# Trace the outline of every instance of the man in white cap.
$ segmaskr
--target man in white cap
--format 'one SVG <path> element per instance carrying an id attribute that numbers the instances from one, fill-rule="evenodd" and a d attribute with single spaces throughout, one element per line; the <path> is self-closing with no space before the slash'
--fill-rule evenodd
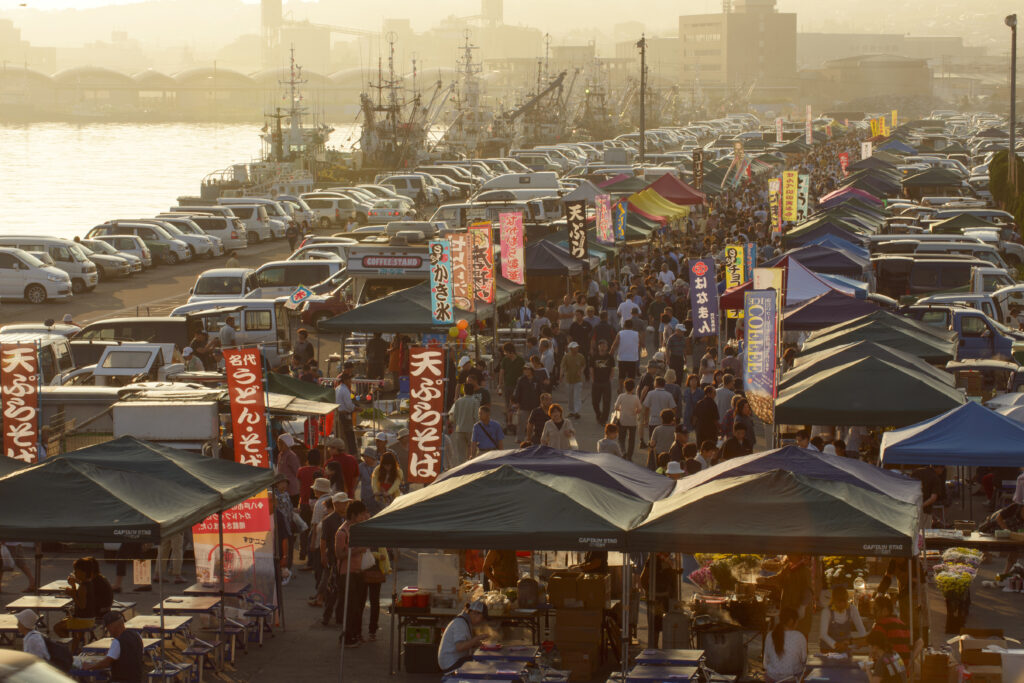
<path id="1" fill-rule="evenodd" d="M 18 630 L 23 640 L 23 648 L 24 652 L 34 655 L 46 661 L 50 661 L 50 656 L 43 635 L 36 628 L 39 618 L 35 612 L 29 609 L 24 609 L 16 615 Z"/>
<path id="2" fill-rule="evenodd" d="M 681 464 L 677 461 L 673 460 L 668 462 L 665 473 L 671 480 L 679 480 L 685 474 Z"/>
<path id="3" fill-rule="evenodd" d="M 63 324 L 72 325 L 81 328 L 78 324 L 73 321 L 73 316 L 69 313 L 65 313 L 62 319 Z"/>
<path id="4" fill-rule="evenodd" d="M 322 570 L 318 526 L 334 507 L 331 501 L 331 489 L 330 480 L 325 477 L 317 477 L 311 486 L 311 514 L 309 534 L 308 565 L 314 572 L 315 583 L 319 584 Z"/>
<path id="5" fill-rule="evenodd" d="M 482 601 L 478 600 L 467 605 L 463 612 L 454 618 L 444 630 L 438 652 L 438 663 L 443 673 L 451 672 L 463 664 L 472 660 L 472 656 L 475 651 L 485 640 L 484 636 L 474 635 L 474 629 L 480 626 L 488 617 L 487 605 Z"/>
<path id="6" fill-rule="evenodd" d="M 186 346 L 182 352 L 183 360 L 186 372 L 198 372 L 204 370 L 202 363 L 194 353 L 192 346 Z"/>

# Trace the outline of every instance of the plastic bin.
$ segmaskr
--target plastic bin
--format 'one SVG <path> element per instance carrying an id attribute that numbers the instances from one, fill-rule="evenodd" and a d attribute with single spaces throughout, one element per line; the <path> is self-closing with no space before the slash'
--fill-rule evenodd
<path id="1" fill-rule="evenodd" d="M 705 651 L 705 666 L 718 673 L 740 676 L 745 672 L 747 656 L 743 634 L 742 630 L 714 628 L 698 632 L 697 636 L 700 649 Z"/>

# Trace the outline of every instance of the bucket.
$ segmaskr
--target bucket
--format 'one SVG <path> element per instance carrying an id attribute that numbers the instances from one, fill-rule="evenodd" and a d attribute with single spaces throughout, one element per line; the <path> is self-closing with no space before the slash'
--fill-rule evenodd
<path id="1" fill-rule="evenodd" d="M 742 630 L 710 630 L 698 632 L 699 648 L 705 650 L 705 663 L 707 667 L 718 673 L 740 676 L 744 673 L 747 659 Z"/>

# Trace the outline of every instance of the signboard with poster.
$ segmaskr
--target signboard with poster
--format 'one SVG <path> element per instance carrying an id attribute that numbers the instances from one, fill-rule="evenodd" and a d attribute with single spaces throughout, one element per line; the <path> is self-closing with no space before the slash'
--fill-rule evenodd
<path id="1" fill-rule="evenodd" d="M 448 240 L 429 240 L 428 245 L 428 252 L 430 263 L 430 301 L 432 321 L 436 324 L 441 325 L 451 324 L 454 319 L 454 312 L 452 286 L 452 265 L 450 244 Z"/>
<path id="2" fill-rule="evenodd" d="M 793 222 L 797 221 L 798 209 L 797 205 L 798 193 L 798 171 L 784 171 L 782 174 L 782 200 L 783 204 L 782 213 L 782 221 Z"/>
<path id="3" fill-rule="evenodd" d="M 524 241 L 524 234 L 523 217 L 521 212 L 499 213 L 499 233 L 501 249 L 502 271 L 502 276 L 506 279 L 518 284 L 525 284 Z"/>
<path id="4" fill-rule="evenodd" d="M 694 338 L 713 336 L 718 333 L 719 303 L 715 264 L 714 259 L 689 259 L 689 273 L 691 308 L 693 312 L 693 333 Z"/>
<path id="5" fill-rule="evenodd" d="M 611 199 L 610 195 L 599 195 L 595 196 L 596 230 L 597 237 L 600 242 L 606 244 L 613 244 L 615 240 L 612 224 Z"/>
<path id="6" fill-rule="evenodd" d="M 410 408 L 409 431 L 409 482 L 429 484 L 440 474 L 443 454 L 443 422 L 445 369 L 444 349 L 439 347 L 413 347 L 410 351 Z"/>
<path id="7" fill-rule="evenodd" d="M 614 233 L 616 241 L 623 241 L 627 238 L 625 231 L 626 227 L 628 207 L 628 201 L 622 200 L 614 205 Z"/>
<path id="8" fill-rule="evenodd" d="M 778 298 L 776 291 L 771 290 L 754 290 L 745 293 L 744 302 L 745 326 L 745 342 L 743 383 L 745 394 L 755 415 L 766 424 L 774 424 L 774 406 L 777 382 Z"/>
<path id="9" fill-rule="evenodd" d="M 261 353 L 258 347 L 223 349 L 231 413 L 233 438 L 236 460 L 241 463 L 253 466 L 266 468 L 270 467 L 267 438 L 267 424 Z"/>
<path id="10" fill-rule="evenodd" d="M 39 458 L 38 444 L 39 440 L 39 358 L 37 345 L 33 343 L 5 343 L 0 346 L 0 400 L 3 417 L 3 455 L 27 463 L 36 463 Z"/>
<path id="11" fill-rule="evenodd" d="M 842 172 L 844 177 L 848 176 L 849 160 L 849 152 L 843 152 L 839 154 L 839 161 Z"/>

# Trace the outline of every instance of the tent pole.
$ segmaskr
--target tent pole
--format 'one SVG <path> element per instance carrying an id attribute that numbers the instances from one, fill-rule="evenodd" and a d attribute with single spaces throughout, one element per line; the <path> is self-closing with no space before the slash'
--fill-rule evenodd
<path id="1" fill-rule="evenodd" d="M 916 612 L 914 598 L 914 575 L 916 572 L 916 557 L 912 556 L 907 560 L 908 578 L 908 626 L 910 633 L 910 651 L 912 658 L 915 650 L 916 640 L 914 636 L 914 629 L 915 621 L 914 617 Z M 911 660 L 910 665 L 913 668 L 916 664 L 916 658 Z"/>
<path id="2" fill-rule="evenodd" d="M 655 602 L 656 580 L 656 571 L 657 553 L 651 553 L 648 558 L 649 566 L 649 582 L 647 604 L 648 638 L 648 647 L 653 648 L 657 648 L 657 636 L 655 632 L 655 623 L 656 618 L 653 612 Z"/>
<path id="3" fill-rule="evenodd" d="M 347 643 L 348 611 L 348 606 L 350 586 L 350 574 L 347 570 L 345 577 L 345 581 L 344 610 L 342 626 L 342 646 L 338 649 L 340 650 L 339 657 L 340 658 L 339 665 L 338 679 L 339 683 L 343 682 L 344 658 L 344 654 Z M 350 568 L 351 560 L 351 546 L 349 545 L 347 549 L 346 569 Z"/>
<path id="4" fill-rule="evenodd" d="M 399 556 L 399 552 L 397 549 L 395 555 L 395 560 L 392 566 L 393 581 L 392 600 L 392 607 L 390 611 L 389 646 L 389 675 L 395 675 L 394 660 L 393 654 L 396 642 L 395 623 L 395 616 L 398 598 L 397 593 L 397 568 Z M 390 562 L 390 548 L 384 550 L 388 553 Z"/>
<path id="5" fill-rule="evenodd" d="M 219 576 L 220 598 L 219 610 L 220 630 L 221 637 L 223 637 L 225 622 L 225 608 L 224 604 L 225 594 L 225 576 L 224 553 L 223 514 L 223 509 L 218 512 L 218 542 L 220 566 Z"/>
<path id="6" fill-rule="evenodd" d="M 165 607 L 163 604 L 164 598 L 163 583 L 163 571 L 164 569 L 162 557 L 162 540 L 157 546 L 157 553 L 156 568 L 160 574 L 158 599 L 161 606 L 160 615 L 161 651 L 161 658 L 166 661 L 166 641 L 164 628 L 165 626 Z M 151 582 L 152 580 L 152 572 L 151 574 Z"/>
<path id="7" fill-rule="evenodd" d="M 630 577 L 631 567 L 629 555 L 623 551 L 622 578 L 622 609 L 620 666 L 622 675 L 622 680 L 625 681 L 628 673 L 628 656 L 630 640 L 630 590 L 631 582 Z"/>

